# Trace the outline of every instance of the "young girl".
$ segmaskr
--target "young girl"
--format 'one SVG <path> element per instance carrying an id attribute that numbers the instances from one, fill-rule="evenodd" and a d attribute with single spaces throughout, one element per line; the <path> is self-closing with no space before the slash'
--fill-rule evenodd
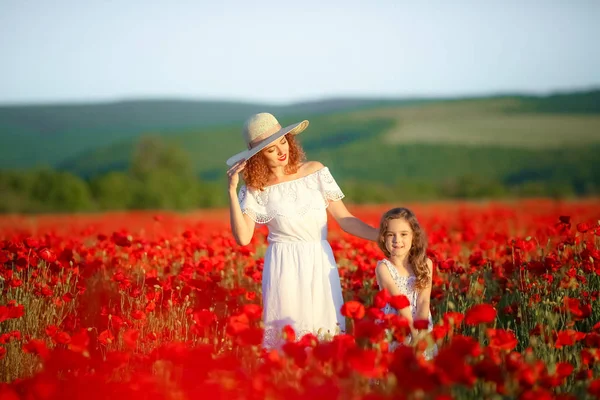
<path id="1" fill-rule="evenodd" d="M 386 289 L 392 296 L 405 295 L 410 300 L 410 306 L 397 311 L 388 303 L 382 311 L 387 314 L 397 314 L 406 318 L 409 323 L 411 335 L 404 344 L 409 344 L 412 340 L 416 340 L 425 333 L 424 329 L 415 328 L 414 321 L 421 320 L 429 320 L 427 331 L 431 331 L 433 326 L 430 308 L 430 298 L 432 282 L 432 262 L 426 255 L 427 239 L 413 212 L 405 208 L 395 208 L 386 212 L 381 219 L 378 244 L 386 257 L 378 262 L 375 272 L 378 285 L 382 290 Z M 425 358 L 430 359 L 437 354 L 437 346 L 434 344 L 425 351 Z M 395 349 L 399 343 L 392 343 L 390 350 Z"/>

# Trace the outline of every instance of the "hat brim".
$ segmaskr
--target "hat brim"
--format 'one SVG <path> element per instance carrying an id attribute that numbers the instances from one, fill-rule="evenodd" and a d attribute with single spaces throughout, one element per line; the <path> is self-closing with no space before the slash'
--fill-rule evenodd
<path id="1" fill-rule="evenodd" d="M 227 166 L 231 166 L 243 159 L 247 160 L 254 156 L 275 141 L 285 135 L 289 133 L 296 135 L 300 133 L 306 129 L 309 124 L 309 120 L 306 120 L 293 124 L 283 128 L 272 135 L 255 147 L 251 149 L 245 150 L 229 158 L 226 162 Z"/>

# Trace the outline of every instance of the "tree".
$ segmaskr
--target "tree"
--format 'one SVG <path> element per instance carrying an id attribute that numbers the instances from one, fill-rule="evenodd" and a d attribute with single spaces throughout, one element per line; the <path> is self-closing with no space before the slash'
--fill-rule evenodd
<path id="1" fill-rule="evenodd" d="M 42 205 L 41 211 L 85 211 L 93 209 L 93 203 L 90 189 L 86 182 L 71 173 L 46 169 L 41 169 L 33 173 L 33 183 L 31 188 L 30 197 Z"/>
<path id="2" fill-rule="evenodd" d="M 163 139 L 157 136 L 151 135 L 147 135 L 141 137 L 133 152 L 132 159 L 130 166 L 130 172 L 134 178 L 140 179 L 144 179 L 154 171 L 162 171 L 171 173 L 179 176 L 194 177 L 194 171 L 189 153 L 180 147 L 170 143 L 165 143 Z"/>
<path id="3" fill-rule="evenodd" d="M 99 207 L 104 210 L 128 210 L 133 203 L 136 190 L 137 183 L 129 174 L 122 172 L 110 172 L 91 181 L 91 189 Z"/>

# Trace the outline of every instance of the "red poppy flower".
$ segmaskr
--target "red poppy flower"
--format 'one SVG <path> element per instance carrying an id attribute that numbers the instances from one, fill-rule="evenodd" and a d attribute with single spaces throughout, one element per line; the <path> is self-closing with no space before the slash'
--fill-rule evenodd
<path id="1" fill-rule="evenodd" d="M 413 323 L 414 328 L 418 330 L 427 330 L 429 327 L 429 320 L 425 319 L 420 319 L 422 320 L 414 320 Z"/>
<path id="2" fill-rule="evenodd" d="M 55 253 L 51 250 L 48 248 L 43 248 L 38 251 L 38 257 L 42 259 L 48 263 L 52 263 L 56 261 L 57 257 Z"/>
<path id="3" fill-rule="evenodd" d="M 212 311 L 204 309 L 204 310 L 197 311 L 193 313 L 193 318 L 195 322 L 198 326 L 203 328 L 209 326 L 218 319 L 217 318 L 216 316 Z"/>
<path id="4" fill-rule="evenodd" d="M 387 289 L 384 289 L 380 291 L 374 296 L 373 303 L 373 307 L 379 308 L 383 308 L 387 305 L 390 300 L 391 297 Z"/>
<path id="5" fill-rule="evenodd" d="M 105 331 L 100 332 L 98 336 L 98 342 L 103 345 L 108 345 L 114 342 L 115 339 L 113 334 L 108 330 L 103 330 Z"/>
<path id="6" fill-rule="evenodd" d="M 572 319 L 576 321 L 585 319 L 591 316 L 592 308 L 591 310 L 591 305 L 588 304 L 582 305 L 580 300 L 574 298 L 564 297 L 564 307 L 570 315 Z"/>
<path id="7" fill-rule="evenodd" d="M 261 319 L 262 315 L 262 308 L 260 305 L 256 304 L 244 304 L 242 312 L 247 315 L 251 322 L 252 321 L 257 321 Z"/>
<path id="8" fill-rule="evenodd" d="M 139 336 L 139 331 L 134 329 L 127 329 L 123 334 L 123 341 L 126 346 L 131 349 L 135 349 Z"/>
<path id="9" fill-rule="evenodd" d="M 392 296 L 389 301 L 389 303 L 394 309 L 399 310 L 403 309 L 410 306 L 410 301 L 407 296 L 403 295 L 395 295 L 397 296 Z"/>
<path id="10" fill-rule="evenodd" d="M 264 332 L 262 328 L 256 327 L 251 327 L 243 331 L 237 336 L 236 342 L 243 346 L 259 346 L 262 342 Z"/>
<path id="11" fill-rule="evenodd" d="M 584 339 L 586 335 L 585 333 L 576 331 L 571 329 L 569 329 L 558 332 L 555 344 L 555 348 L 561 348 L 567 346 L 574 345 L 575 343 Z"/>
<path id="12" fill-rule="evenodd" d="M 581 233 L 585 233 L 588 231 L 592 229 L 592 225 L 588 223 L 578 223 L 576 226 L 577 231 Z"/>
<path id="13" fill-rule="evenodd" d="M 486 331 L 488 336 L 490 339 L 490 347 L 495 348 L 501 350 L 513 350 L 517 346 L 518 342 L 517 338 L 514 332 L 512 331 L 501 329 L 491 329 L 491 328 Z"/>
<path id="14" fill-rule="evenodd" d="M 364 317 L 366 312 L 365 308 L 363 304 L 357 301 L 349 301 L 345 303 L 341 308 L 341 315 L 354 319 L 360 319 Z"/>
<path id="15" fill-rule="evenodd" d="M 50 353 L 44 341 L 37 339 L 31 339 L 23 346 L 23 350 L 25 353 L 29 353 L 33 354 L 38 355 L 43 359 L 47 359 L 49 357 Z"/>
<path id="16" fill-rule="evenodd" d="M 70 343 L 71 339 L 70 335 L 67 333 L 63 331 L 56 333 L 53 337 L 53 339 L 56 343 L 61 344 L 66 344 Z"/>
<path id="17" fill-rule="evenodd" d="M 588 389 L 588 393 L 589 393 L 597 398 L 600 398 L 600 378 L 597 378 L 589 384 Z"/>
<path id="18" fill-rule="evenodd" d="M 379 342 L 383 340 L 385 332 L 384 327 L 382 324 L 375 323 L 375 321 L 368 319 L 362 319 L 356 323 L 355 328 L 354 335 L 358 338 L 367 338 L 370 342 L 374 343 Z"/>
<path id="19" fill-rule="evenodd" d="M 132 245 L 132 241 L 130 237 L 127 235 L 122 233 L 116 232 L 114 232 L 111 237 L 111 239 L 117 246 L 124 247 L 129 247 Z"/>
<path id="20" fill-rule="evenodd" d="M 349 367 L 353 370 L 366 377 L 373 378 L 377 378 L 381 377 L 385 370 L 385 365 L 377 360 L 377 351 L 369 349 L 354 348 L 349 350 L 346 356 L 346 361 Z"/>
<path id="21" fill-rule="evenodd" d="M 135 310 L 131 312 L 131 317 L 136 320 L 145 320 L 146 318 L 146 317 L 145 313 L 140 310 Z"/>
<path id="22" fill-rule="evenodd" d="M 287 342 L 294 342 L 296 339 L 296 334 L 294 328 L 290 325 L 285 325 L 282 330 L 284 332 L 282 332 L 284 337 Z"/>
<path id="23" fill-rule="evenodd" d="M 248 316 L 245 314 L 241 314 L 239 315 L 231 316 L 227 327 L 227 332 L 231 335 L 236 335 L 250 327 L 250 322 Z"/>
<path id="24" fill-rule="evenodd" d="M 484 323 L 490 323 L 494 321 L 497 314 L 496 309 L 492 305 L 488 304 L 477 304 L 468 309 L 465 315 L 465 320 L 464 320 L 467 325 L 476 325 Z"/>

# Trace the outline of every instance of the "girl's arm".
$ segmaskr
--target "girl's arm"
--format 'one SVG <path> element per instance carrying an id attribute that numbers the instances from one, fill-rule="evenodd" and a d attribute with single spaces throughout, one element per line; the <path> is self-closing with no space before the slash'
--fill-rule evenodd
<path id="1" fill-rule="evenodd" d="M 384 263 L 380 261 L 377 266 L 375 270 L 376 278 L 380 288 L 385 289 L 390 293 L 391 296 L 403 295 L 395 283 L 387 267 Z M 412 337 L 415 337 L 418 332 L 413 325 L 413 319 L 411 311 L 411 306 L 398 310 L 398 315 L 399 315 L 407 319 L 411 332 Z"/>
<path id="2" fill-rule="evenodd" d="M 432 262 L 428 257 L 427 261 L 428 273 L 428 283 L 426 287 L 420 291 L 417 297 L 417 309 L 415 319 L 418 320 L 428 320 L 430 312 L 430 301 L 432 286 Z"/>

